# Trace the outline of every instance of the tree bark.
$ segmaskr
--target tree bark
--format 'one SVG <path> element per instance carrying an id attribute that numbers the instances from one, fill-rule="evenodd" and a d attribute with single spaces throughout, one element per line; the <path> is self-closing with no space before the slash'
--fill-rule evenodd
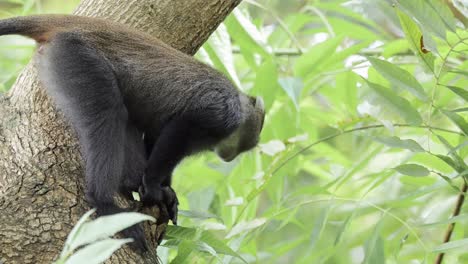
<path id="1" fill-rule="evenodd" d="M 66 124 L 61 114 L 57 112 L 40 86 L 34 66 L 30 64 L 25 68 L 8 94 L 0 97 L 0 263 L 50 263 L 56 258 L 68 233 L 81 215 L 89 209 L 84 199 L 84 182 L 82 162 L 75 134 Z M 83 0 L 74 14 L 104 18 L 129 25 L 137 29 L 150 33 L 183 52 L 193 55 L 215 29 L 241 0 Z M 142 257 L 125 248 L 115 253 L 110 262 L 115 263 L 140 263 L 144 261 Z"/>

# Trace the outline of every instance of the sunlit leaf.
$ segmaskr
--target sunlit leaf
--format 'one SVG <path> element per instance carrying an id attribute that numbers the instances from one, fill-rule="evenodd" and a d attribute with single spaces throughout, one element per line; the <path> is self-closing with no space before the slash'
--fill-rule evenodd
<path id="1" fill-rule="evenodd" d="M 177 250 L 177 254 L 175 258 L 171 261 L 171 264 L 180 264 L 187 263 L 189 255 L 196 249 L 196 246 L 194 242 L 193 241 L 183 240 L 178 245 Z"/>
<path id="2" fill-rule="evenodd" d="M 195 241 L 201 241 L 205 243 L 215 250 L 216 253 L 230 255 L 238 258 L 243 261 L 243 258 L 228 246 L 222 241 L 218 239 L 212 234 L 208 231 L 204 231 L 199 229 L 194 228 L 190 228 L 178 226 L 168 226 L 166 230 L 166 235 L 169 237 L 176 238 L 183 241 L 193 241 L 190 243 L 184 243 L 185 246 L 189 246 L 193 249 L 197 247 Z M 180 251 L 180 244 L 179 249 Z"/>
<path id="3" fill-rule="evenodd" d="M 342 42 L 344 38 L 343 36 L 339 37 L 332 38 L 314 46 L 306 53 L 302 55 L 298 58 L 294 68 L 295 72 L 298 76 L 304 77 L 313 70 L 324 61 L 328 59 L 331 54 L 335 53 L 336 49 Z"/>
<path id="4" fill-rule="evenodd" d="M 396 10 L 403 30 L 406 38 L 410 44 L 410 46 L 412 49 L 424 63 L 423 63 L 430 71 L 434 72 L 434 64 L 435 58 L 432 53 L 425 53 L 421 48 L 421 41 L 423 36 L 420 30 L 416 24 L 405 14 L 398 10 Z M 409 1 L 404 1 L 407 2 Z"/>
<path id="5" fill-rule="evenodd" d="M 313 229 L 310 240 L 310 244 L 315 245 L 319 241 L 326 226 L 330 212 L 330 206 L 326 206 L 328 207 L 323 208 L 317 218 L 314 224 Z"/>
<path id="6" fill-rule="evenodd" d="M 370 237 L 366 242 L 365 247 L 365 257 L 363 262 L 361 263 L 365 264 L 384 263 L 385 263 L 385 257 L 384 242 L 380 234 L 381 230 L 383 227 L 383 219 L 381 219 L 375 227 Z"/>
<path id="7" fill-rule="evenodd" d="M 270 109 L 273 103 L 277 99 L 276 95 L 280 87 L 278 80 L 278 71 L 277 69 L 278 65 L 274 61 L 269 59 L 262 63 L 257 70 L 255 78 L 254 88 L 249 93 L 253 95 L 261 95 L 264 100 L 266 109 Z"/>
<path id="8" fill-rule="evenodd" d="M 455 21 L 450 11 L 445 4 L 437 3 L 438 0 L 410 0 L 412 1 L 399 0 L 398 2 L 405 11 L 416 19 L 420 26 L 429 31 L 436 34 L 440 39 L 445 39 L 446 35 L 446 30 L 447 28 L 453 31 L 455 30 Z"/>
<path id="9" fill-rule="evenodd" d="M 226 73 L 236 85 L 239 89 L 243 88 L 241 84 L 234 66 L 234 61 L 232 51 L 231 40 L 226 28 L 223 22 L 211 36 L 209 40 L 205 45 L 205 49 L 209 56 L 211 60 L 215 65 L 218 69 L 222 69 L 224 73 Z"/>
<path id="10" fill-rule="evenodd" d="M 456 162 L 452 160 L 453 159 L 449 157 L 444 155 L 436 154 L 435 156 L 442 160 L 443 161 L 454 169 L 458 172 L 460 172 L 460 173 L 464 171 L 464 168 L 460 167 Z"/>
<path id="11" fill-rule="evenodd" d="M 426 168 L 420 165 L 416 164 L 405 164 L 395 167 L 394 170 L 395 170 L 402 174 L 410 176 L 421 177 L 426 176 L 430 174 L 430 171 Z"/>
<path id="12" fill-rule="evenodd" d="M 303 86 L 301 79 L 297 78 L 280 78 L 279 81 L 280 85 L 292 101 L 297 109 L 299 109 L 299 102 L 301 93 Z"/>
<path id="13" fill-rule="evenodd" d="M 108 259 L 113 253 L 113 252 L 117 250 L 125 244 L 131 242 L 131 239 L 106 239 L 94 243 L 87 246 L 79 250 L 75 253 L 69 258 L 67 259 L 66 264 L 83 264 L 81 263 L 97 264 L 101 263 Z"/>
<path id="14" fill-rule="evenodd" d="M 385 87 L 378 84 L 367 81 L 368 85 L 383 99 L 384 99 L 388 106 L 391 106 L 394 111 L 400 113 L 403 118 L 410 124 L 417 125 L 421 123 L 422 119 L 418 111 L 412 107 L 409 101 L 404 98 L 399 96 L 389 89 Z"/>
<path id="15" fill-rule="evenodd" d="M 178 212 L 180 216 L 184 216 L 189 218 L 200 219 L 208 219 L 213 218 L 222 221 L 222 220 L 219 216 L 212 214 L 208 212 L 195 211 L 189 210 L 191 211 L 185 210 L 179 210 Z"/>
<path id="16" fill-rule="evenodd" d="M 259 218 L 251 221 L 245 222 L 241 222 L 234 226 L 231 231 L 227 234 L 226 238 L 231 238 L 242 233 L 251 231 L 251 230 L 259 227 L 266 223 L 266 219 L 264 218 Z"/>
<path id="17" fill-rule="evenodd" d="M 381 74 L 393 84 L 397 85 L 399 87 L 408 91 L 418 98 L 423 101 L 427 101 L 428 97 L 422 87 L 419 83 L 414 76 L 405 70 L 393 64 L 386 61 L 375 58 L 369 57 L 369 60 L 377 71 Z"/>
<path id="18" fill-rule="evenodd" d="M 413 152 L 424 152 L 425 150 L 415 141 L 411 139 L 409 139 L 403 140 L 399 138 L 394 136 L 392 137 L 385 137 L 381 136 L 383 137 L 376 137 L 375 140 L 384 144 L 390 147 L 407 149 Z"/>
<path id="19" fill-rule="evenodd" d="M 468 102 L 468 90 L 466 89 L 461 88 L 453 86 L 448 86 L 446 87 L 450 89 L 450 90 L 458 95 L 462 98 L 467 102 Z"/>
<path id="20" fill-rule="evenodd" d="M 247 17 L 243 14 L 241 10 L 235 9 L 232 14 L 232 15 L 227 18 L 225 22 L 229 33 L 236 41 L 241 47 L 241 49 L 246 49 L 250 51 L 259 53 L 268 58 L 269 54 L 266 47 L 268 47 L 266 38 Z"/>
<path id="21" fill-rule="evenodd" d="M 454 112 L 445 110 L 441 110 L 441 112 L 445 115 L 451 120 L 462 130 L 465 135 L 468 135 L 468 124 L 466 120 L 461 116 Z"/>
<path id="22" fill-rule="evenodd" d="M 70 249 L 75 249 L 83 245 L 102 239 L 107 238 L 126 228 L 143 221 L 156 221 L 153 217 L 139 213 L 133 212 L 126 212 L 107 216 L 102 216 L 92 221 L 84 223 L 79 229 L 77 234 L 75 238 L 70 241 Z"/>
<path id="23" fill-rule="evenodd" d="M 445 243 L 438 246 L 433 249 L 432 252 L 445 252 L 456 249 L 465 248 L 465 249 L 468 248 L 468 238 L 465 239 L 457 240 Z"/>
<path id="24" fill-rule="evenodd" d="M 466 221 L 468 220 L 468 214 L 462 214 L 455 216 L 448 219 L 435 222 L 421 225 L 424 227 L 427 227 L 439 225 L 447 225 L 447 224 L 459 222 Z"/>
<path id="25" fill-rule="evenodd" d="M 262 152 L 270 156 L 274 156 L 278 153 L 284 151 L 286 148 L 285 144 L 282 141 L 278 140 L 273 140 L 263 144 L 261 144 L 259 145 Z"/>

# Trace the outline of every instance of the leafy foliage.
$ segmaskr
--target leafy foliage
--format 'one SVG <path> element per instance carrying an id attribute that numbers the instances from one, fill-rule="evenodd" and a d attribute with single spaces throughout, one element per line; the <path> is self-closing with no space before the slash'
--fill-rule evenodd
<path id="1" fill-rule="evenodd" d="M 197 58 L 212 65 L 230 77 L 243 91 L 263 97 L 268 111 L 260 147 L 228 164 L 220 162 L 212 153 L 185 160 L 176 170 L 174 181 L 181 205 L 180 227 L 169 227 L 167 239 L 157 251 L 163 263 L 345 263 L 431 263 L 440 252 L 446 252 L 445 263 L 467 263 L 468 211 L 466 204 L 457 216 L 451 215 L 461 188 L 468 179 L 468 125 L 467 121 L 468 73 L 468 31 L 462 27 L 467 18 L 455 13 L 442 0 L 348 1 L 341 0 L 267 1 L 244 0 L 243 4 L 231 15 L 198 53 Z M 11 52 L 22 51 L 20 39 L 2 39 L 0 43 L 0 81 L 5 89 L 10 87 L 18 71 L 30 55 L 30 50 L 11 57 Z M 455 224 L 450 242 L 443 241 L 448 224 Z"/>

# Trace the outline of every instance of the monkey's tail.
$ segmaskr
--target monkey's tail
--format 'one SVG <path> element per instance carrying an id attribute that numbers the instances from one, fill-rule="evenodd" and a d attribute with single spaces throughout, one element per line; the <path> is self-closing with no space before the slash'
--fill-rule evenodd
<path id="1" fill-rule="evenodd" d="M 11 35 L 13 34 L 20 35 L 32 38 L 39 42 L 47 41 L 49 33 L 54 31 L 57 26 L 53 25 L 48 17 L 44 16 L 26 16 L 22 17 L 17 17 L 0 20 L 0 35 Z"/>

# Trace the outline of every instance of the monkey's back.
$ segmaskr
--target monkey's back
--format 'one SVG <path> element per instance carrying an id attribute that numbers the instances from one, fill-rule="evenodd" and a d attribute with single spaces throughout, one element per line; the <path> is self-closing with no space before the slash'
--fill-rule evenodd
<path id="1" fill-rule="evenodd" d="M 38 16 L 19 17 L 0 21 L 0 34 L 20 34 L 34 38 L 40 45 L 46 48 L 60 36 L 68 36 L 81 38 L 92 49 L 98 50 L 111 66 L 116 78 L 126 106 L 134 122 L 143 129 L 153 131 L 156 135 L 159 129 L 169 119 L 176 115 L 193 114 L 209 109 L 213 114 L 220 113 L 229 113 L 234 116 L 219 116 L 220 119 L 232 120 L 237 118 L 237 114 L 240 110 L 239 92 L 226 77 L 214 69 L 175 49 L 150 35 L 117 23 L 97 18 L 63 15 L 40 15 Z M 36 59 L 41 60 L 41 55 L 37 54 Z M 71 47 L 69 52 L 74 52 Z"/>

